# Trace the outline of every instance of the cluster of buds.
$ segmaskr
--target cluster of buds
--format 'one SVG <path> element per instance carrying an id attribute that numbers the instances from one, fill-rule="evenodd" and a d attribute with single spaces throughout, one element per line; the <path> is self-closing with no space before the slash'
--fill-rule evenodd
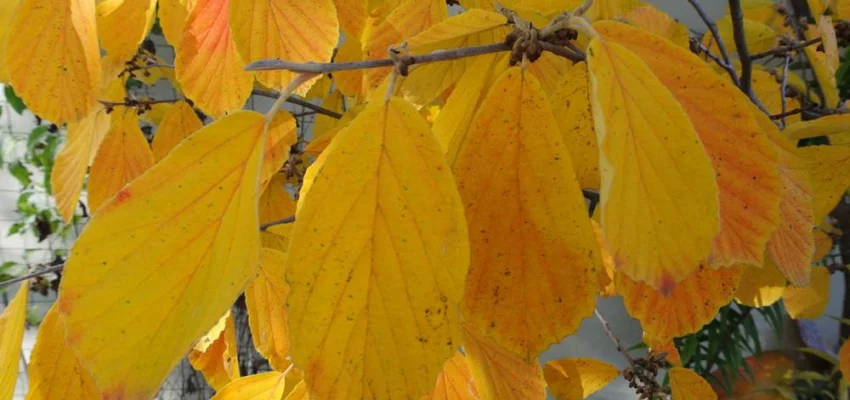
<path id="1" fill-rule="evenodd" d="M 629 383 L 629 387 L 635 390 L 640 400 L 650 400 L 656 398 L 656 396 L 665 397 L 670 394 L 669 388 L 665 388 L 659 383 L 657 378 L 659 371 L 664 369 L 666 365 L 666 353 L 653 353 L 641 358 L 633 360 L 632 365 L 623 369 L 623 376 Z"/>

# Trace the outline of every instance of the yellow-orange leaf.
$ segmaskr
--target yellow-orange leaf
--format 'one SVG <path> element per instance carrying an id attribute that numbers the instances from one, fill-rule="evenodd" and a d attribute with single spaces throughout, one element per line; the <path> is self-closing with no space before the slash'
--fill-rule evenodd
<path id="1" fill-rule="evenodd" d="M 333 79 L 342 94 L 357 99 L 361 99 L 365 97 L 365 91 L 363 79 L 364 70 L 352 70 L 350 71 L 341 71 L 334 73 Z M 346 62 L 361 61 L 362 55 L 361 42 L 356 38 L 346 37 L 346 41 L 338 48 L 338 52 L 334 58 L 335 62 Z"/>
<path id="2" fill-rule="evenodd" d="M 597 38 L 592 41 L 588 49 L 588 61 L 592 91 L 591 95 L 597 139 L 600 145 L 601 193 L 601 224 L 616 266 L 634 279 L 646 283 L 652 288 L 668 292 L 706 260 L 719 227 L 718 214 L 718 188 L 711 162 L 695 129 L 681 105 L 641 58 L 621 44 Z M 685 231 L 681 228 L 680 221 L 693 221 Z"/>
<path id="3" fill-rule="evenodd" d="M 295 215 L 296 206 L 285 186 L 288 179 L 285 174 L 279 173 L 274 176 L 261 195 L 259 205 L 259 220 L 261 224 L 277 221 Z"/>
<path id="4" fill-rule="evenodd" d="M 688 48 L 690 35 L 687 27 L 671 18 L 669 15 L 649 5 L 644 5 L 633 9 L 624 17 L 633 25 L 647 31 L 664 37 L 670 40 L 677 45 Z"/>
<path id="5" fill-rule="evenodd" d="M 268 183 L 272 178 L 283 166 L 289 157 L 291 146 L 297 141 L 296 122 L 294 117 L 289 112 L 278 112 L 272 120 L 269 127 L 266 142 L 264 149 L 263 162 L 261 169 L 261 178 L 260 189 L 265 188 Z"/>
<path id="6" fill-rule="evenodd" d="M 788 125 L 781 133 L 790 140 L 797 140 L 829 135 L 850 131 L 850 114 L 836 114 L 821 117 L 813 120 L 803 121 Z"/>
<path id="7" fill-rule="evenodd" d="M 717 269 L 701 266 L 665 296 L 645 284 L 635 282 L 623 273 L 617 273 L 615 279 L 617 292 L 623 297 L 625 306 L 630 315 L 639 320 L 647 335 L 660 342 L 665 342 L 677 337 L 696 332 L 713 319 L 719 309 L 731 301 L 736 291 L 744 269 L 739 266 Z"/>
<path id="8" fill-rule="evenodd" d="M 744 19 L 743 25 L 748 51 L 752 54 L 763 52 L 772 49 L 776 45 L 778 38 L 778 33 L 771 27 L 763 23 L 749 19 Z M 716 21 L 717 28 L 726 48 L 730 54 L 737 55 L 737 47 L 735 43 L 731 16 L 727 15 Z M 702 43 L 709 47 L 714 54 L 720 54 L 714 37 L 708 32 Z"/>
<path id="9" fill-rule="evenodd" d="M 552 110 L 558 123 L 563 140 L 568 149 L 575 173 L 581 188 L 596 189 L 600 188 L 599 152 L 593 122 L 593 115 L 589 95 L 587 65 L 583 63 L 578 63 L 568 72 L 551 97 Z"/>
<path id="10" fill-rule="evenodd" d="M 682 363 L 680 354 L 675 344 L 672 340 L 664 342 L 659 341 L 651 337 L 647 336 L 646 332 L 644 332 L 644 342 L 646 342 L 650 348 L 652 354 L 666 354 L 666 360 L 675 366 L 681 366 Z"/>
<path id="11" fill-rule="evenodd" d="M 830 286 L 830 273 L 828 269 L 824 268 L 813 268 L 812 270 L 810 283 L 806 286 L 801 287 L 789 286 L 786 289 L 783 298 L 785 307 L 790 317 L 794 319 L 816 319 L 823 315 L 829 300 Z"/>
<path id="12" fill-rule="evenodd" d="M 459 304 L 467 271 L 469 252 L 463 207 L 450 170 L 426 122 L 411 104 L 394 97 L 387 101 L 371 102 L 333 141 L 305 177 L 288 255 L 286 274 L 291 290 L 287 301 L 292 360 L 303 371 L 312 397 L 324 398 L 359 399 L 418 398 L 428 393 L 445 360 L 451 357 L 458 345 Z"/>
<path id="13" fill-rule="evenodd" d="M 196 4 L 187 18 L 175 59 L 175 72 L 184 92 L 200 109 L 214 117 L 218 117 L 226 113 L 241 109 L 252 90 L 253 76 L 250 72 L 244 71 L 244 66 L 231 35 L 231 28 L 228 7 L 229 0 L 197 0 Z"/>
<path id="14" fill-rule="evenodd" d="M 239 368 L 235 326 L 232 315 L 229 310 L 209 333 L 203 336 L 188 355 L 189 361 L 194 368 L 202 373 L 205 379 L 215 390 L 219 391 L 230 382 L 239 378 Z"/>
<path id="15" fill-rule="evenodd" d="M 182 141 L 196 131 L 202 128 L 203 124 L 191 106 L 186 101 L 180 101 L 173 106 L 164 116 L 161 123 L 158 127 L 152 143 L 152 149 L 154 157 L 157 162 L 162 159 L 175 147 Z"/>
<path id="16" fill-rule="evenodd" d="M 582 400 L 604 387 L 620 374 L 615 366 L 595 359 L 585 358 L 568 358 L 548 362 L 544 365 L 543 372 L 548 386 L 557 400 Z"/>
<path id="17" fill-rule="evenodd" d="M 71 251 L 62 281 L 59 309 L 65 319 L 68 343 L 108 396 L 124 398 L 151 398 L 170 371 L 189 350 L 193 342 L 204 334 L 223 314 L 254 275 L 259 261 L 259 242 L 257 209 L 259 169 L 264 139 L 264 117 L 259 113 L 244 111 L 227 116 L 200 130 L 185 140 L 167 157 L 125 187 L 93 217 Z"/>
<path id="18" fill-rule="evenodd" d="M 846 379 L 850 379 L 850 345 L 850 341 L 845 340 L 840 349 L 838 354 L 840 371 Z"/>
<path id="19" fill-rule="evenodd" d="M 66 142 L 56 157 L 51 177 L 51 186 L 60 214 L 66 222 L 70 222 L 75 212 L 87 169 L 97 153 L 101 143 L 110 128 L 111 118 L 102 106 L 98 105 L 92 113 L 82 120 L 68 124 Z"/>
<path id="20" fill-rule="evenodd" d="M 0 2 L 0 82 L 4 83 L 8 82 L 8 73 L 5 58 L 6 38 L 11 28 L 16 9 L 21 1 L 19 0 L 8 0 Z"/>
<path id="21" fill-rule="evenodd" d="M 437 378 L 436 384 L 430 395 L 423 396 L 421 400 L 478 400 L 479 398 L 477 391 L 473 382 L 471 371 L 464 355 L 458 352 L 451 358 L 446 361 L 440 374 Z"/>
<path id="22" fill-rule="evenodd" d="M 333 0 L 336 9 L 337 17 L 341 30 L 349 37 L 359 38 L 361 37 L 369 15 L 369 0 Z M 311 18 L 313 12 L 311 8 Z"/>
<path id="23" fill-rule="evenodd" d="M 133 109 L 118 109 L 111 114 L 111 125 L 93 161 L 88 182 L 88 202 L 91 213 L 95 213 L 101 206 L 127 184 L 150 168 L 155 162 L 151 149 L 143 133 L 139 127 L 138 115 Z"/>
<path id="24" fill-rule="evenodd" d="M 538 360 L 527 361 L 522 357 L 500 346 L 491 339 L 477 333 L 477 328 L 469 324 L 464 324 L 463 328 L 464 336 L 463 342 L 469 367 L 479 395 L 481 400 L 543 400 L 546 395 L 544 376 Z"/>
<path id="25" fill-rule="evenodd" d="M 27 304 L 30 282 L 28 280 L 23 282 L 12 300 L 0 315 L 0 398 L 11 399 L 13 395 L 18 376 L 23 336 L 26 322 Z"/>
<path id="26" fill-rule="evenodd" d="M 158 0 L 158 16 L 163 33 L 169 43 L 176 49 L 180 44 L 184 31 L 186 21 L 190 13 L 193 9 L 197 0 Z"/>
<path id="27" fill-rule="evenodd" d="M 804 159 L 797 154 L 793 145 L 780 137 L 774 124 L 765 118 L 762 124 L 766 129 L 770 129 L 771 137 L 777 145 L 775 147 L 779 152 L 779 167 L 782 196 L 780 204 L 780 224 L 767 243 L 767 253 L 781 272 L 795 285 L 804 285 L 808 283 L 811 269 L 810 265 L 814 250 L 814 242 L 812 230 L 814 226 L 813 211 L 813 201 L 814 197 Z"/>
<path id="28" fill-rule="evenodd" d="M 585 15 L 592 20 L 605 20 L 623 18 L 634 8 L 642 4 L 639 0 L 595 0 Z M 571 3 L 575 3 L 575 0 L 565 0 Z"/>
<path id="29" fill-rule="evenodd" d="M 749 111 L 750 100 L 734 86 L 686 48 L 678 46 L 661 37 L 614 22 L 599 22 L 594 27 L 607 39 L 622 44 L 641 58 L 687 112 L 710 158 L 717 175 L 717 186 L 719 190 L 720 231 L 714 239 L 710 259 L 712 266 L 730 266 L 736 264 L 762 265 L 765 245 L 779 222 L 780 181 L 777 170 L 778 156 L 755 117 Z M 705 214 L 702 219 L 715 219 L 714 214 Z M 636 145 L 646 147 L 642 142 Z"/>
<path id="30" fill-rule="evenodd" d="M 27 370 L 29 377 L 29 387 L 26 400 L 71 400 L 100 398 L 100 392 L 91 376 L 85 371 L 75 355 L 65 342 L 65 335 L 64 324 L 55 305 L 50 308 L 39 326 L 36 341 Z"/>
<path id="31" fill-rule="evenodd" d="M 815 245 L 815 249 L 812 260 L 813 263 L 821 261 L 824 258 L 830 253 L 833 247 L 833 240 L 831 236 L 823 231 L 817 228 L 813 230 L 814 241 Z"/>
<path id="32" fill-rule="evenodd" d="M 612 296 L 616 294 L 614 283 L 615 269 L 613 260 L 605 242 L 604 236 L 600 227 L 596 221 L 591 220 L 591 222 L 600 251 L 601 261 L 602 262 L 601 267 L 598 272 L 598 288 L 600 296 Z"/>
<path id="33" fill-rule="evenodd" d="M 229 0 L 229 13 L 233 40 L 245 64 L 262 59 L 279 58 L 294 62 L 329 62 L 338 41 L 339 27 L 336 11 L 333 0 L 312 0 L 308 2 L 300 0 Z M 295 78 L 295 73 L 283 70 L 258 72 L 256 76 L 259 82 L 268 87 L 275 89 L 282 89 Z M 306 93 L 311 84 L 300 85 L 299 93 Z"/>
<path id="34" fill-rule="evenodd" d="M 157 0 L 105 0 L 98 3 L 96 8 L 97 20 L 97 31 L 101 46 L 109 57 L 125 61 L 129 61 L 138 51 L 139 46 L 145 38 L 153 23 Z"/>
<path id="35" fill-rule="evenodd" d="M 462 308 L 465 320 L 482 329 L 481 333 L 530 362 L 549 346 L 575 331 L 583 319 L 591 314 L 595 304 L 600 256 L 583 198 L 546 95 L 535 77 L 520 67 L 512 67 L 500 76 L 482 103 L 453 166 L 470 230 L 471 260 Z"/>
<path id="36" fill-rule="evenodd" d="M 694 371 L 683 367 L 674 367 L 669 370 L 669 374 L 673 400 L 716 400 L 717 396 L 709 383 Z"/>
<path id="37" fill-rule="evenodd" d="M 270 371 L 240 378 L 231 382 L 215 395 L 211 400 L 282 400 L 286 389 L 286 379 L 283 373 L 275 371 Z"/>
<path id="38" fill-rule="evenodd" d="M 850 176 L 847 172 L 850 168 L 850 148 L 841 146 L 810 146 L 798 149 L 800 155 L 804 160 L 814 194 L 813 209 L 813 221 L 820 224 L 843 197 L 850 186 Z"/>
<path id="39" fill-rule="evenodd" d="M 78 120 L 89 114 L 96 104 L 96 96 L 100 77 L 100 56 L 96 31 L 94 2 L 87 0 L 22 0 L 15 14 L 9 33 L 5 39 L 5 62 L 8 69 L 9 82 L 34 114 L 57 124 Z"/>
<path id="40" fill-rule="evenodd" d="M 768 258 L 765 262 L 764 266 L 760 268 L 749 266 L 744 268 L 743 274 L 737 291 L 735 294 L 735 300 L 739 303 L 752 307 L 764 307 L 772 305 L 784 295 L 787 283 L 784 275 L 778 270 L 773 262 Z"/>
<path id="41" fill-rule="evenodd" d="M 255 347 L 259 353 L 265 357 L 273 368 L 281 371 L 286 369 L 291 363 L 287 358 L 289 354 L 289 339 L 287 331 L 287 315 L 284 307 L 289 288 L 284 276 L 286 259 L 285 253 L 272 248 L 264 248 L 262 252 L 259 273 L 248 285 L 245 290 L 245 297 L 249 318 L 249 322 Z M 268 239 L 263 239 L 265 245 Z"/>
<path id="42" fill-rule="evenodd" d="M 308 400 L 309 396 L 306 383 L 302 380 L 296 384 L 292 391 L 285 397 L 285 400 Z"/>
<path id="43" fill-rule="evenodd" d="M 329 132 L 333 128 L 341 125 L 341 118 L 334 118 L 326 115 L 318 114 L 315 118 L 313 126 L 313 140 L 322 136 Z M 328 110 L 343 114 L 345 101 L 344 97 L 339 90 L 335 90 L 322 97 L 322 107 Z"/>

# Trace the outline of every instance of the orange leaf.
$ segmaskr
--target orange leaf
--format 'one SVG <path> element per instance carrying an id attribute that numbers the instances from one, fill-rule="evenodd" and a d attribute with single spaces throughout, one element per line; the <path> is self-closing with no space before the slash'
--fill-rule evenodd
<path id="1" fill-rule="evenodd" d="M 490 90 L 480 107 L 453 166 L 458 187 L 465 206 L 470 235 L 471 256 L 469 273 L 462 306 L 464 317 L 501 345 L 530 362 L 549 346 L 575 331 L 583 319 L 591 314 L 595 304 L 599 253 L 584 201 L 546 95 L 535 76 L 519 67 L 512 67 L 503 73 Z"/>
<path id="2" fill-rule="evenodd" d="M 199 119 L 192 107 L 185 101 L 179 101 L 166 113 L 156 131 L 152 144 L 152 149 L 155 160 L 158 161 L 162 159 L 175 147 L 182 141 L 196 131 L 202 128 L 203 124 Z"/>
<path id="3" fill-rule="evenodd" d="M 90 114 L 96 105 L 96 96 L 101 72 L 100 57 L 96 29 L 94 1 L 86 0 L 22 0 L 18 8 L 6 39 L 5 60 L 11 85 L 33 113 L 56 124 L 78 120 Z"/>
<path id="4" fill-rule="evenodd" d="M 692 370 L 681 367 L 674 367 L 669 370 L 670 381 L 672 392 L 672 400 L 716 400 L 718 397 L 707 381 Z"/>
<path id="5" fill-rule="evenodd" d="M 696 332 L 713 319 L 719 309 L 731 301 L 740 281 L 743 268 L 739 266 L 717 269 L 701 266 L 665 296 L 643 283 L 635 282 L 623 273 L 617 273 L 615 278 L 617 291 L 623 298 L 625 306 L 630 315 L 639 320 L 643 328 L 650 337 L 660 342 L 667 342 L 673 338 Z"/>
<path id="6" fill-rule="evenodd" d="M 529 362 L 510 351 L 500 346 L 492 340 L 479 334 L 473 325 L 467 323 L 463 325 L 464 337 L 464 345 L 470 370 L 478 392 L 482 400 L 529 400 L 544 399 L 546 394 L 544 377 L 539 362 L 535 359 Z"/>
<path id="7" fill-rule="evenodd" d="M 475 400 L 479 399 L 473 380 L 469 366 L 466 359 L 462 353 L 458 352 L 453 357 L 446 361 L 438 378 L 434 389 L 430 395 L 423 396 L 421 400 Z"/>
<path id="8" fill-rule="evenodd" d="M 88 182 L 88 199 L 90 211 L 93 215 L 105 202 L 116 194 L 120 189 L 154 165 L 155 161 L 147 140 L 139 127 L 138 115 L 131 109 L 117 109 L 111 114 L 112 120 L 110 129 L 107 133 L 93 161 Z"/>
<path id="9" fill-rule="evenodd" d="M 92 113 L 82 120 L 68 124 L 67 133 L 67 141 L 57 155 L 51 177 L 52 190 L 60 213 L 66 222 L 70 222 L 74 215 L 83 185 L 83 180 L 90 164 L 97 153 L 101 143 L 110 128 L 111 118 L 102 106 L 98 105 Z"/>
<path id="10" fill-rule="evenodd" d="M 186 19 L 183 35 L 179 43 L 175 60 L 175 69 L 176 75 L 186 96 L 192 99 L 200 109 L 214 117 L 219 117 L 226 113 L 241 109 L 252 90 L 253 82 L 252 74 L 244 70 L 244 66 L 231 35 L 228 7 L 229 0 L 197 0 L 197 4 Z"/>
<path id="11" fill-rule="evenodd" d="M 794 362 L 786 357 L 781 351 L 767 351 L 755 356 L 751 356 L 744 359 L 748 368 L 740 367 L 731 384 L 732 393 L 728 396 L 726 388 L 715 387 L 715 391 L 719 394 L 721 399 L 736 400 L 781 400 L 788 399 L 777 389 L 788 386 L 789 377 L 794 377 Z M 720 382 L 724 378 L 719 368 L 713 374 Z"/>
<path id="12" fill-rule="evenodd" d="M 216 325 L 197 343 L 188 356 L 188 360 L 194 368 L 202 373 L 205 379 L 215 390 L 219 391 L 230 382 L 239 378 L 239 366 L 235 327 L 232 314 L 228 311 Z"/>
<path id="13" fill-rule="evenodd" d="M 35 346 L 32 351 L 30 363 L 27 367 L 29 378 L 28 400 L 58 400 L 93 399 L 100 398 L 100 392 L 90 374 L 84 369 L 71 349 L 66 345 L 64 323 L 61 319 L 55 304 L 48 311 L 39 326 Z"/>
<path id="14" fill-rule="evenodd" d="M 850 379 L 850 361 L 850 344 L 850 340 L 845 340 L 840 349 L 838 354 L 840 370 L 844 377 L 844 379 Z"/>
<path id="15" fill-rule="evenodd" d="M 312 0 L 308 2 L 301 0 L 228 0 L 232 38 L 245 64 L 262 59 L 277 58 L 295 62 L 329 62 L 338 42 L 339 32 L 339 23 L 333 0 Z M 296 77 L 296 73 L 284 70 L 262 71 L 256 73 L 258 81 L 269 88 L 281 90 Z M 298 88 L 300 94 L 305 94 L 312 84 L 307 83 Z"/>
<path id="16" fill-rule="evenodd" d="M 762 265 L 765 245 L 779 222 L 780 180 L 777 172 L 778 156 L 755 117 L 749 111 L 750 100 L 725 78 L 721 76 L 686 48 L 678 46 L 661 37 L 614 22 L 600 22 L 594 26 L 607 39 L 623 44 L 643 59 L 658 78 L 671 92 L 687 113 L 695 127 L 716 172 L 719 192 L 720 230 L 714 239 L 710 260 L 711 266 L 730 266 L 736 264 Z"/>
<path id="17" fill-rule="evenodd" d="M 574 358 L 549 361 L 544 366 L 543 372 L 547 385 L 557 400 L 582 400 L 604 387 L 619 375 L 617 368 L 612 365 L 598 360 L 586 358 Z"/>

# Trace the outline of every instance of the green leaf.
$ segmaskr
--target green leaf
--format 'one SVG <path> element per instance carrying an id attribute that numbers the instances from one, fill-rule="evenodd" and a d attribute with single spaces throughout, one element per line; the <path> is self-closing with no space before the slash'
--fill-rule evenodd
<path id="1" fill-rule="evenodd" d="M 42 140 L 48 131 L 48 126 L 40 125 L 33 129 L 28 136 L 27 145 L 28 152 L 32 152 L 35 150 L 36 146 L 40 144 Z"/>
<path id="2" fill-rule="evenodd" d="M 11 175 L 15 177 L 24 188 L 28 187 L 31 183 L 31 174 L 27 168 L 19 161 L 9 164 L 8 168 Z"/>
<path id="3" fill-rule="evenodd" d="M 18 221 L 13 224 L 10 228 L 7 234 L 7 236 L 11 236 L 20 233 L 25 227 L 25 226 L 24 222 L 20 221 Z"/>
<path id="4" fill-rule="evenodd" d="M 4 90 L 6 100 L 12 108 L 14 110 L 19 114 L 22 114 L 27 108 L 27 107 L 21 98 L 15 93 L 14 89 L 11 86 L 5 85 Z"/>

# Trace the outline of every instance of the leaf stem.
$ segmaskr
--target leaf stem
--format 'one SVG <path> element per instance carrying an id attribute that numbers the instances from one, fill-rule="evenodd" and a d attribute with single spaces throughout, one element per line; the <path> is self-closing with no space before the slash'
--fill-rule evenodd
<path id="1" fill-rule="evenodd" d="M 294 91 L 303 84 L 317 76 L 317 73 L 304 72 L 298 75 L 290 82 L 287 85 L 281 92 L 277 100 L 273 104 L 269 111 L 265 115 L 267 127 L 269 125 L 276 114 Z"/>
<path id="2" fill-rule="evenodd" d="M 295 222 L 295 215 L 278 220 L 265 223 L 260 225 L 260 231 L 266 231 L 268 228 L 279 225 L 292 223 Z"/>
<path id="3" fill-rule="evenodd" d="M 625 349 L 622 345 L 619 339 L 615 336 L 610 327 L 607 321 L 601 314 L 598 309 L 594 309 L 595 315 L 600 322 L 606 334 L 609 338 L 615 345 L 617 350 L 626 358 L 630 365 L 635 366 L 635 361 Z"/>
<path id="4" fill-rule="evenodd" d="M 57 272 L 61 271 L 64 268 L 65 264 L 60 264 L 53 266 L 49 267 L 33 272 L 29 274 L 14 278 L 6 281 L 0 282 L 0 288 L 2 288 L 33 278 L 50 273 Z"/>

